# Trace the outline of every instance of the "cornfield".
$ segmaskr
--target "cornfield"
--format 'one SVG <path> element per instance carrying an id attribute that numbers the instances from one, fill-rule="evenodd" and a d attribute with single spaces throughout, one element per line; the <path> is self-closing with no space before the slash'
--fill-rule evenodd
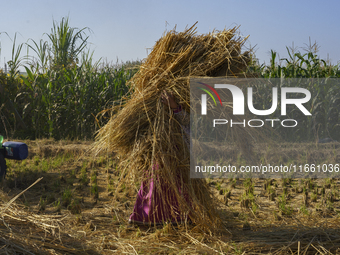
<path id="1" fill-rule="evenodd" d="M 62 19 L 59 25 L 54 22 L 51 32 L 48 36 L 49 41 L 41 40 L 39 44 L 32 40 L 32 44 L 27 44 L 28 49 L 34 50 L 39 59 L 27 56 L 25 64 L 23 59 L 19 57 L 23 44 L 16 47 L 14 39 L 12 60 L 9 64 L 10 70 L 8 74 L 0 72 L 0 114 L 1 118 L 0 125 L 0 132 L 8 136 L 14 136 L 33 139 L 38 138 L 47 138 L 91 139 L 100 122 L 97 118 L 97 114 L 119 102 L 123 95 L 127 95 L 128 91 L 126 83 L 138 69 L 138 62 L 121 65 L 113 65 L 97 62 L 93 63 L 93 53 L 85 48 L 88 38 L 85 33 L 85 29 L 77 30 L 68 26 L 68 19 Z M 25 68 L 27 75 L 19 75 L 18 69 L 21 65 Z M 105 117 L 105 111 L 100 116 Z"/>
<path id="2" fill-rule="evenodd" d="M 102 61 L 94 62 L 92 57 L 93 53 L 88 48 L 88 28 L 78 29 L 69 26 L 68 18 L 63 18 L 60 23 L 54 22 L 50 33 L 46 33 L 48 39 L 39 41 L 29 40 L 27 44 L 16 45 L 16 37 L 14 37 L 11 61 L 8 62 L 9 71 L 6 75 L 0 69 L 0 133 L 8 137 L 29 138 L 49 138 L 92 139 L 97 130 L 109 120 L 110 114 L 104 109 L 110 109 L 114 105 L 120 104 L 130 96 L 128 82 L 139 69 L 140 61 L 119 65 L 110 65 Z M 321 84 L 314 83 L 306 87 L 312 94 L 312 98 L 305 107 L 312 113 L 312 118 L 304 118 L 293 132 L 277 128 L 287 141 L 314 141 L 320 138 L 329 137 L 335 140 L 340 140 L 339 134 L 340 102 L 340 87 L 329 78 L 340 78 L 340 72 L 339 65 L 334 65 L 320 58 L 317 54 L 318 46 L 310 44 L 305 53 L 287 47 L 288 58 L 278 59 L 278 54 L 272 50 L 270 63 L 261 65 L 256 62 L 255 54 L 250 54 L 250 59 L 247 70 L 241 75 L 246 77 L 277 78 L 324 78 L 328 81 Z M 260 102 L 257 109 L 268 109 L 271 104 L 271 90 L 264 88 L 258 87 L 254 102 Z M 302 119 L 298 111 L 286 113 L 291 119 Z M 33 57 L 29 54 L 23 58 L 21 53 L 25 47 L 38 57 Z M 23 67 L 28 75 L 21 75 L 18 70 Z"/>

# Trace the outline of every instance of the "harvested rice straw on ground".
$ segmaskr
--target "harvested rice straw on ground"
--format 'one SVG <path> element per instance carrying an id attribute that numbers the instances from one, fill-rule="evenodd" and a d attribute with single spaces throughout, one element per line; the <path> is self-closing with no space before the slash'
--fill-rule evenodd
<path id="1" fill-rule="evenodd" d="M 120 183 L 126 185 L 134 185 L 137 180 L 141 181 L 144 186 L 143 194 L 145 199 L 152 199 L 155 215 L 149 215 L 148 223 L 158 223 L 167 217 L 172 221 L 185 221 L 189 220 L 206 230 L 218 230 L 221 226 L 217 210 L 218 204 L 213 198 L 209 187 L 204 179 L 190 179 L 189 163 L 189 150 L 183 139 L 182 125 L 174 115 L 170 107 L 166 106 L 161 102 L 160 98 L 163 91 L 171 92 L 186 113 L 190 114 L 190 94 L 189 81 L 190 77 L 199 77 L 236 76 L 244 70 L 249 60 L 249 52 L 241 53 L 241 49 L 246 39 L 237 35 L 237 28 L 201 35 L 195 35 L 195 26 L 181 32 L 169 31 L 156 43 L 151 53 L 140 67 L 139 71 L 130 81 L 132 93 L 131 97 L 121 108 L 112 110 L 118 111 L 97 134 L 95 146 L 95 151 L 106 150 L 116 153 L 120 160 L 121 172 Z M 248 146 L 248 138 L 242 134 L 238 137 Z M 156 211 L 160 212 L 160 217 Z"/>

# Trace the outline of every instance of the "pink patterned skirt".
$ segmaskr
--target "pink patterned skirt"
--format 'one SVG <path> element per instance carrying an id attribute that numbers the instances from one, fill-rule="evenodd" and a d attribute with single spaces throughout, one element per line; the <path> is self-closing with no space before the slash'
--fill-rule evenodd
<path id="1" fill-rule="evenodd" d="M 178 202 L 175 195 L 173 190 L 169 189 L 169 185 L 160 181 L 159 178 L 151 178 L 149 182 L 145 181 L 141 183 L 141 186 L 137 196 L 133 211 L 129 218 L 129 223 L 142 224 L 162 224 L 166 222 L 178 223 L 183 222 L 187 218 L 184 214 L 180 212 Z M 181 190 L 179 187 L 179 191 L 181 194 Z M 160 190 L 158 189 L 160 184 Z M 189 200 L 186 198 L 187 202 Z M 158 164 L 156 167 L 158 168 Z"/>

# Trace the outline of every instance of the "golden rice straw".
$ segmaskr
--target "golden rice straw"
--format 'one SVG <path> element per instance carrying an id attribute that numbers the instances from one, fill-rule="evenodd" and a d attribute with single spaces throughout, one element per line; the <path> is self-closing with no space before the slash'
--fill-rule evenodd
<path id="1" fill-rule="evenodd" d="M 160 181 L 155 184 L 155 188 L 167 204 L 172 204 L 170 194 L 174 194 L 179 206 L 179 212 L 188 214 L 191 221 L 203 229 L 210 230 L 220 229 L 221 222 L 216 209 L 218 207 L 217 202 L 213 198 L 209 187 L 204 179 L 190 179 L 189 163 L 189 150 L 183 139 L 183 132 L 181 126 L 168 106 L 164 106 L 160 99 L 161 92 L 165 90 L 172 93 L 186 112 L 190 114 L 190 93 L 189 82 L 191 77 L 235 77 L 242 74 L 249 60 L 249 52 L 240 52 L 246 39 L 237 35 L 237 27 L 221 31 L 217 31 L 204 35 L 195 35 L 195 25 L 183 32 L 178 33 L 173 30 L 166 33 L 161 39 L 157 41 L 152 51 L 140 67 L 139 71 L 129 82 L 132 94 L 130 99 L 126 100 L 123 105 L 112 109 L 115 113 L 106 125 L 101 128 L 97 134 L 94 150 L 98 153 L 103 150 L 115 153 L 120 160 L 121 174 L 120 184 L 133 185 L 139 180 L 149 183 L 151 176 L 156 176 Z M 245 136 L 243 130 L 238 130 L 234 135 L 242 144 L 244 151 L 249 154 L 249 142 L 250 136 Z M 174 207 L 171 214 L 176 215 Z M 165 185 L 168 190 L 163 190 Z M 230 114 L 233 108 L 229 108 Z M 153 167 L 157 164 L 158 168 Z"/>

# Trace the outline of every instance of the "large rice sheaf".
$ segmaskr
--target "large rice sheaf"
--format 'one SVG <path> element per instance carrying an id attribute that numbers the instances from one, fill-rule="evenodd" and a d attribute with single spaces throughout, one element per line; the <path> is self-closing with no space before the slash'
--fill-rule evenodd
<path id="1" fill-rule="evenodd" d="M 213 77 L 222 76 L 234 77 L 241 74 L 249 61 L 249 52 L 240 52 L 246 39 L 238 35 L 238 27 L 226 30 L 218 31 L 203 35 L 196 35 L 196 27 L 194 26 L 182 32 L 178 33 L 174 30 L 167 32 L 156 43 L 148 57 L 143 61 L 139 71 L 129 82 L 132 95 L 118 108 L 112 109 L 115 113 L 104 127 L 100 129 L 97 135 L 96 149 L 112 151 L 120 160 L 121 177 L 120 183 L 125 185 L 132 184 L 137 180 L 146 182 L 155 177 L 155 190 L 167 204 L 173 204 L 170 200 L 176 200 L 179 208 L 172 208 L 171 214 L 184 214 L 195 224 L 207 229 L 217 228 L 221 222 L 216 210 L 217 205 L 213 198 L 205 179 L 190 179 L 189 163 L 189 149 L 183 138 L 183 131 L 179 122 L 174 116 L 170 107 L 163 104 L 160 99 L 161 93 L 165 90 L 172 93 L 178 102 L 186 112 L 190 114 L 190 96 L 189 81 L 190 77 Z"/>

